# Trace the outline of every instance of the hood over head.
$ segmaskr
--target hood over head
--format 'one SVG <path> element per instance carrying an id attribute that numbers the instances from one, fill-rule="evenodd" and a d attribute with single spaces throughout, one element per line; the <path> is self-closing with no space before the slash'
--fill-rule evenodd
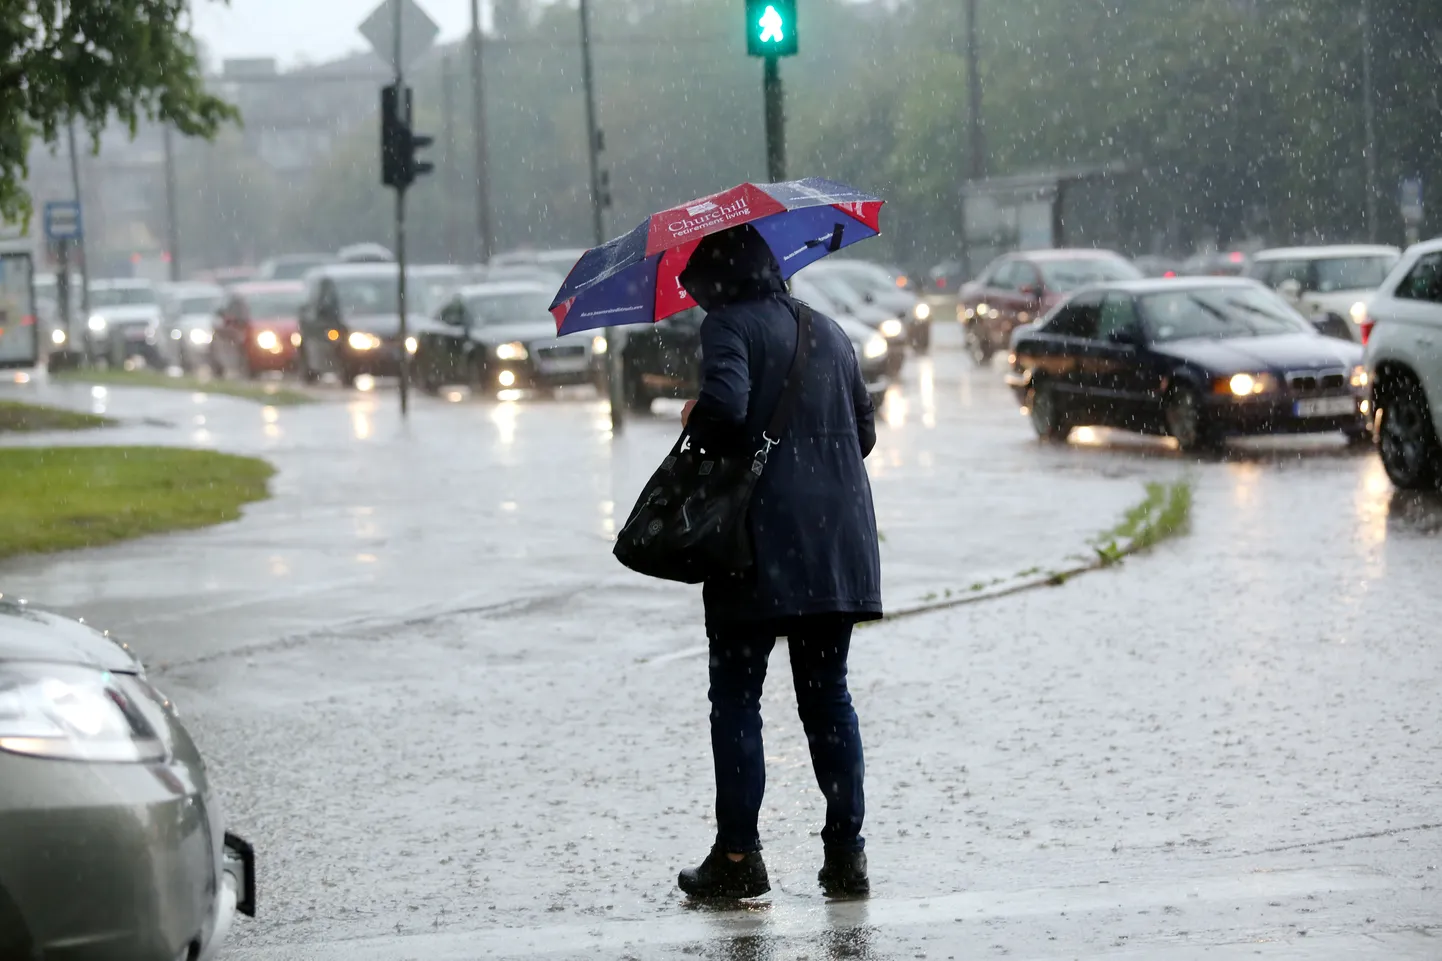
<path id="1" fill-rule="evenodd" d="M 679 277 L 681 284 L 702 309 L 708 312 L 728 304 L 761 299 L 769 295 L 787 293 L 776 258 L 758 231 L 751 224 L 743 224 L 708 236 L 702 239 Z"/>

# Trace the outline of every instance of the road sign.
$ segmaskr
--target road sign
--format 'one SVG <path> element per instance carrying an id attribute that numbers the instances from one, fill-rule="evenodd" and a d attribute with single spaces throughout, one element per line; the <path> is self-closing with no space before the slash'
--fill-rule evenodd
<path id="1" fill-rule="evenodd" d="M 45 204 L 43 214 L 45 233 L 49 241 L 66 241 L 79 239 L 82 234 L 82 226 L 80 205 L 72 201 L 52 201 Z"/>
<path id="2" fill-rule="evenodd" d="M 386 0 L 360 25 L 359 32 L 369 41 L 377 55 L 394 68 L 406 68 L 430 48 L 439 32 L 437 24 L 412 0 Z M 401 3 L 401 63 L 395 63 L 395 3 Z"/>

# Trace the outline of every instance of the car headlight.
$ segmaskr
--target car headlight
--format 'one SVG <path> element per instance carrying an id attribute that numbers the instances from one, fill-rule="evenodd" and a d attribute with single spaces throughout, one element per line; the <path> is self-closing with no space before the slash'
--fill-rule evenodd
<path id="1" fill-rule="evenodd" d="M 136 703 L 137 699 L 145 696 L 142 682 L 133 677 L 75 665 L 12 663 L 0 665 L 0 751 L 43 758 L 100 762 L 147 762 L 164 759 L 167 748 Z"/>
<path id="2" fill-rule="evenodd" d="M 604 355 L 608 349 L 608 343 L 606 337 L 602 335 L 598 335 L 593 338 L 592 345 L 592 353 L 596 355 Z"/>
<path id="3" fill-rule="evenodd" d="M 926 321 L 930 319 L 932 311 L 930 305 L 925 302 L 920 302 L 916 304 L 913 312 L 916 319 L 920 321 Z"/>
<path id="4" fill-rule="evenodd" d="M 57 328 L 58 329 L 53 330 L 51 335 L 52 343 L 56 345 L 63 345 L 67 339 L 67 335 L 65 331 Z"/>
<path id="5" fill-rule="evenodd" d="M 1276 380 L 1268 373 L 1239 373 L 1221 382 L 1225 387 L 1225 391 L 1229 391 L 1234 396 L 1240 397 L 1256 395 L 1270 392 L 1276 388 Z"/>
<path id="6" fill-rule="evenodd" d="M 904 326 L 900 320 L 892 318 L 885 321 L 880 325 L 879 330 L 882 335 L 887 338 L 895 338 L 901 336 L 904 332 Z"/>
<path id="7" fill-rule="evenodd" d="M 191 343 L 197 346 L 209 345 L 212 341 L 213 335 L 211 331 L 200 328 L 194 328 L 189 331 L 189 339 Z"/>
<path id="8" fill-rule="evenodd" d="M 1351 372 L 1350 381 L 1351 386 L 1355 388 L 1364 388 L 1368 386 L 1370 382 L 1370 376 L 1365 366 L 1358 365 L 1354 367 Z"/>
<path id="9" fill-rule="evenodd" d="M 182 339 L 183 333 L 180 329 L 176 328 L 170 331 L 170 336 L 172 340 L 177 340 Z"/>
<path id="10" fill-rule="evenodd" d="M 366 351 L 378 348 L 381 344 L 381 339 L 375 335 L 365 332 L 357 331 L 349 334 L 347 342 L 352 349 L 359 351 Z"/>
<path id="11" fill-rule="evenodd" d="M 302 336 L 299 332 L 295 332 L 290 335 L 290 341 L 293 346 L 298 348 L 302 342 Z"/>
<path id="12" fill-rule="evenodd" d="M 255 340 L 256 346 L 263 350 L 272 351 L 278 349 L 280 345 L 279 337 L 273 330 L 262 330 L 257 333 Z"/>
<path id="13" fill-rule="evenodd" d="M 418 339 L 414 336 L 408 336 L 405 340 L 405 349 L 408 354 L 415 354 L 418 349 Z"/>
<path id="14" fill-rule="evenodd" d="M 106 320 L 102 315 L 94 314 L 88 320 L 87 327 L 93 332 L 101 332 L 105 331 L 108 325 Z"/>
<path id="15" fill-rule="evenodd" d="M 879 335 L 874 335 L 865 342 L 862 351 L 864 358 L 869 359 L 876 359 L 885 356 L 890 350 L 885 338 Z"/>
<path id="16" fill-rule="evenodd" d="M 512 342 L 499 345 L 495 348 L 495 355 L 497 359 L 505 361 L 515 361 L 527 359 L 528 355 L 525 345 L 519 342 Z"/>
<path id="17" fill-rule="evenodd" d="M 1358 301 L 1351 306 L 1349 312 L 1351 318 L 1354 323 L 1360 324 L 1367 318 L 1368 304 L 1364 301 Z"/>

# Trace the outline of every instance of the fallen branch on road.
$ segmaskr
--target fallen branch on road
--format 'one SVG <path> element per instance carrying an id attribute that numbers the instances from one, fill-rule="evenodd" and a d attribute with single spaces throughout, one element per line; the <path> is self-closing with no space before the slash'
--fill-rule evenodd
<path id="1" fill-rule="evenodd" d="M 1147 483 L 1145 498 L 1126 511 L 1119 523 L 1090 540 L 1094 556 L 1066 569 L 1031 568 L 1011 577 L 974 583 L 964 592 L 947 591 L 940 599 L 934 594 L 928 595 L 920 605 L 887 613 L 882 621 L 889 621 L 1001 598 L 1034 589 L 1061 585 L 1079 575 L 1117 565 L 1130 556 L 1189 530 L 1192 502 L 1192 483 L 1185 479 L 1170 484 Z"/>

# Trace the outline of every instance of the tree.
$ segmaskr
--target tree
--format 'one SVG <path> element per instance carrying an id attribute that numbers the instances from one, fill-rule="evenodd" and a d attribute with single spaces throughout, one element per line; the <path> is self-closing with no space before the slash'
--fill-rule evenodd
<path id="1" fill-rule="evenodd" d="M 224 121 L 239 119 L 233 107 L 204 91 L 197 43 L 189 33 L 187 0 L 8 0 L 0 6 L 0 219 L 28 223 L 31 200 L 22 185 L 27 172 L 26 161 L 33 139 L 55 144 L 62 127 L 73 118 L 82 122 L 97 146 L 100 133 L 112 116 L 124 121 L 133 133 L 141 118 L 173 124 L 183 135 L 210 138 Z"/>

